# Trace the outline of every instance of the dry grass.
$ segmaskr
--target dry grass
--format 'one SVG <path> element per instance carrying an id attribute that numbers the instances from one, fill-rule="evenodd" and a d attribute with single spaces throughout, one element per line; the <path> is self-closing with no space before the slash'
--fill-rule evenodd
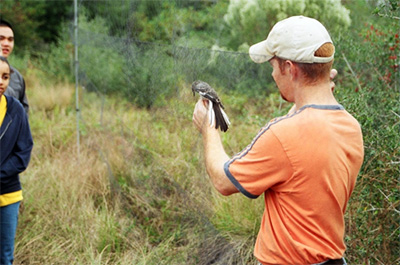
<path id="1" fill-rule="evenodd" d="M 203 149 L 200 135 L 193 127 L 191 119 L 195 101 L 185 83 L 179 87 L 180 94 L 163 106 L 150 110 L 140 109 L 120 98 L 102 97 L 83 90 L 80 96 L 80 154 L 77 153 L 76 132 L 76 116 L 74 98 L 74 86 L 65 82 L 51 84 L 51 81 L 42 82 L 39 74 L 30 69 L 26 79 L 29 87 L 28 96 L 31 106 L 30 122 L 35 144 L 29 169 L 21 176 L 24 195 L 16 241 L 16 264 L 201 264 L 258 264 L 252 253 L 263 209 L 263 199 L 250 200 L 239 194 L 227 198 L 220 195 L 212 188 L 203 165 Z M 360 228 L 369 229 L 373 220 L 362 220 L 373 208 L 360 194 L 373 182 L 381 185 L 382 193 L 389 194 L 392 186 L 377 179 L 377 175 L 368 164 L 376 158 L 372 157 L 364 165 L 364 174 L 360 177 L 346 215 L 348 252 L 347 257 L 351 260 L 360 260 L 365 252 L 365 264 L 377 260 L 392 259 L 389 254 L 380 259 L 365 246 L 374 245 L 374 238 L 380 239 L 384 225 L 377 226 L 366 234 L 360 232 Z M 226 100 L 227 112 L 231 114 L 232 126 L 228 134 L 221 134 L 227 152 L 231 155 L 245 147 L 263 124 L 267 122 L 264 117 L 280 115 L 289 106 L 281 105 L 277 95 L 272 95 L 264 101 L 242 98 L 238 95 L 230 95 Z M 395 211 L 398 201 L 389 201 L 391 208 L 375 209 L 375 216 Z M 379 219 L 390 225 L 397 216 L 393 215 Z M 373 190 L 370 194 L 380 196 L 379 191 Z M 392 238 L 388 238 L 387 245 L 393 244 Z"/>
<path id="2" fill-rule="evenodd" d="M 53 111 L 56 109 L 65 109 L 70 106 L 74 99 L 72 98 L 74 93 L 73 85 L 66 81 L 60 82 L 56 82 L 46 79 L 41 72 L 33 68 L 29 68 L 26 76 L 27 92 L 29 96 L 29 101 L 33 111 L 46 111 L 48 112 Z"/>
<path id="3" fill-rule="evenodd" d="M 41 83 L 40 76 L 31 69 L 26 78 L 29 88 L 28 95 L 31 107 L 30 121 L 35 143 L 30 166 L 22 176 L 24 195 L 16 241 L 16 264 L 209 264 L 216 256 L 225 258 L 214 262 L 221 265 L 227 257 L 235 264 L 252 261 L 252 248 L 256 234 L 260 203 L 253 202 L 241 196 L 237 196 L 230 201 L 215 193 L 210 184 L 203 165 L 201 137 L 193 127 L 191 120 L 192 110 L 195 102 L 189 90 L 182 87 L 181 94 L 167 105 L 149 111 L 137 108 L 120 99 L 102 98 L 85 91 L 80 95 L 81 107 L 81 121 L 80 154 L 77 153 L 76 134 L 76 115 L 74 103 L 74 86 L 67 83 Z M 246 143 L 224 135 L 224 140 L 232 149 L 243 148 Z M 238 212 L 236 218 L 229 214 L 235 207 L 255 209 L 241 221 L 242 212 Z M 248 225 L 247 236 L 238 227 Z M 239 222 L 233 226 L 238 231 L 230 233 L 232 221 Z"/>

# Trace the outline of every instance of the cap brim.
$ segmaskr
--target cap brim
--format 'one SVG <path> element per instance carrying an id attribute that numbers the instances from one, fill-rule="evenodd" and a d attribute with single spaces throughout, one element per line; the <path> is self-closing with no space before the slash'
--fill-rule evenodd
<path id="1" fill-rule="evenodd" d="M 266 47 L 268 46 L 266 44 L 267 40 L 264 40 L 264 41 L 257 43 L 253 45 L 249 48 L 249 54 L 251 59 L 256 63 L 263 63 L 268 61 L 274 56 L 270 54 L 269 54 Z"/>

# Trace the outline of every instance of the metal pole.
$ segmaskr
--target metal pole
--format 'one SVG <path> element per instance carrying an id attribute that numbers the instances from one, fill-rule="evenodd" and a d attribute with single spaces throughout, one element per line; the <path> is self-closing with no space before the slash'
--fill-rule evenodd
<path id="1" fill-rule="evenodd" d="M 75 82 L 76 104 L 76 110 L 77 142 L 77 153 L 79 158 L 80 150 L 80 129 L 79 127 L 80 123 L 80 119 L 79 98 L 79 84 L 78 69 L 79 65 L 78 56 L 78 11 L 77 0 L 74 0 L 74 55 L 75 77 Z"/>

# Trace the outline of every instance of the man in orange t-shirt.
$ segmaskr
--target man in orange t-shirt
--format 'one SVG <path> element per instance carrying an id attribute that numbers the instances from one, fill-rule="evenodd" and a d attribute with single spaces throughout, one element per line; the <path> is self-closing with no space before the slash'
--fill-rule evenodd
<path id="1" fill-rule="evenodd" d="M 300 16 L 296 16 L 277 22 L 265 40 L 250 47 L 249 53 L 252 60 L 257 63 L 269 62 L 273 68 L 272 75 L 284 100 L 295 103 L 288 115 L 271 120 L 245 149 L 231 158 L 224 151 L 219 133 L 215 128 L 208 126 L 207 100 L 200 99 L 195 108 L 193 116 L 193 122 L 203 136 L 206 169 L 216 189 L 224 196 L 239 192 L 250 198 L 256 198 L 263 193 L 265 197 L 265 209 L 255 247 L 254 254 L 261 264 L 347 264 L 343 256 L 346 248 L 344 242 L 344 213 L 362 163 L 364 154 L 361 128 L 358 123 L 334 98 L 331 79 L 336 73 L 331 70 L 334 56 L 334 45 L 325 27 L 315 19 Z"/>

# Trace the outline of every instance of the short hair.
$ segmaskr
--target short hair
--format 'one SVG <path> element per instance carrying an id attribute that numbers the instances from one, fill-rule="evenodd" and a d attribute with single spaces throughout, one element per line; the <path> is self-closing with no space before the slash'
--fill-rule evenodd
<path id="1" fill-rule="evenodd" d="M 13 71 L 8 61 L 5 57 L 1 56 L 0 57 L 0 61 L 2 61 L 6 63 L 9 67 L 10 71 L 10 74 L 14 72 Z"/>
<path id="2" fill-rule="evenodd" d="M 329 79 L 330 73 L 334 60 L 327 63 L 302 63 L 292 62 L 298 65 L 307 81 L 305 81 L 309 84 L 324 79 Z M 318 57 L 328 57 L 333 55 L 335 48 L 332 43 L 324 43 L 320 48 L 315 51 L 314 55 Z M 275 57 L 278 59 L 280 70 L 282 71 L 285 60 L 278 57 Z"/>
<path id="3" fill-rule="evenodd" d="M 8 21 L 4 20 L 1 18 L 0 19 L 0 28 L 1 26 L 6 27 L 8 27 L 14 32 L 12 25 Z"/>

